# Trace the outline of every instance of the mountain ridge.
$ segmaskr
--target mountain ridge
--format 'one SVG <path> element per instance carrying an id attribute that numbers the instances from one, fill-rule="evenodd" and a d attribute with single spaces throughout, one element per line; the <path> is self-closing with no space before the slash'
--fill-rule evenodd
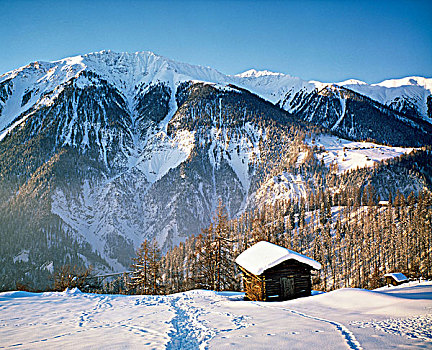
<path id="1" fill-rule="evenodd" d="M 348 80 L 343 82 L 327 83 L 315 81 L 308 81 L 282 73 L 252 70 L 230 76 L 209 67 L 176 62 L 148 51 L 132 53 L 117 53 L 110 51 L 102 51 L 84 55 L 80 55 L 50 62 L 43 62 L 37 61 L 6 73 L 0 76 L 0 85 L 6 80 L 15 78 L 27 68 L 44 69 L 47 73 L 45 77 L 39 75 L 37 82 L 40 86 L 44 79 L 49 84 L 42 90 L 46 92 L 64 83 L 84 70 L 88 69 L 95 72 L 128 95 L 134 86 L 159 82 L 167 82 L 173 92 L 175 84 L 186 81 L 193 80 L 224 85 L 233 84 L 245 88 L 274 103 L 280 103 L 285 97 L 288 92 L 311 91 L 329 86 L 343 86 L 371 98 L 384 105 L 393 107 L 400 112 L 403 108 L 403 102 L 399 101 L 403 97 L 416 109 L 420 117 L 431 123 L 427 99 L 432 92 L 432 78 L 414 77 L 407 77 L 399 79 L 389 79 L 379 83 L 369 84 L 358 81 Z M 60 76 L 65 76 L 65 79 L 53 79 L 56 73 Z M 0 123 L 0 131 L 5 128 L 5 122 Z M 0 105 L 6 103 L 0 99 Z M 56 67 L 55 72 L 50 71 Z M 124 90 L 127 83 L 128 89 Z"/>

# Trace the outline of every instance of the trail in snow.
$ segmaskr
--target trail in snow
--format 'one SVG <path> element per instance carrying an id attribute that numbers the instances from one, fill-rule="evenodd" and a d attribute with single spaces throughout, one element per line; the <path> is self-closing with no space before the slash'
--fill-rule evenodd
<path id="1" fill-rule="evenodd" d="M 347 327 L 340 323 L 322 318 L 309 315 L 305 313 L 290 309 L 277 307 L 271 307 L 257 302 L 253 303 L 261 307 L 268 308 L 277 309 L 292 313 L 293 314 L 306 318 L 321 322 L 324 322 L 332 325 L 336 327 L 336 328 L 340 333 L 344 339 L 348 347 L 353 350 L 361 350 L 363 349 L 358 341 L 353 334 Z"/>
<path id="2" fill-rule="evenodd" d="M 172 313 L 164 307 L 164 299 L 160 296 L 137 297 L 105 296 L 86 294 L 74 292 L 33 294 L 19 292 L 17 302 L 25 302 L 26 298 L 32 304 L 29 305 L 30 313 L 34 319 L 29 320 L 28 315 L 23 314 L 20 306 L 17 310 L 15 305 L 2 304 L 0 299 L 0 348 L 47 349 L 70 348 L 97 348 L 105 347 L 103 339 L 109 339 L 109 346 L 114 348 L 126 345 L 133 348 L 143 347 L 162 348 L 168 341 L 168 327 L 164 320 L 172 317 Z M 8 319 L 3 317 L 8 308 L 12 308 L 18 316 L 14 319 Z M 33 312 L 40 309 L 42 305 L 44 312 Z M 111 337 L 114 331 L 116 334 L 116 338 Z"/>
<path id="3" fill-rule="evenodd" d="M 104 347 L 108 345 L 101 339 L 109 339 L 109 346 L 113 348 L 126 346 L 128 348 L 207 349 L 211 340 L 218 334 L 234 331 L 249 326 L 245 316 L 232 314 L 223 309 L 223 304 L 227 299 L 209 291 L 195 291 L 166 296 L 125 296 L 95 295 L 71 291 L 60 293 L 43 293 L 39 294 L 22 292 L 0 293 L 0 349 L 17 348 L 30 349 L 85 348 Z M 116 331 L 116 339 L 109 336 Z"/>
<path id="4" fill-rule="evenodd" d="M 179 297 L 175 297 L 170 300 L 170 304 L 175 313 L 175 317 L 170 322 L 174 329 L 169 334 L 170 340 L 166 347 L 167 350 L 184 349 L 186 350 L 191 349 L 196 349 L 198 348 L 203 349 L 206 347 L 207 343 L 215 334 L 201 322 L 197 318 L 197 310 L 189 305 L 187 305 L 187 301 Z"/>
<path id="5" fill-rule="evenodd" d="M 238 315 L 234 315 L 228 312 L 221 312 L 217 310 L 225 299 L 209 291 L 202 291 L 198 294 L 193 291 L 167 297 L 170 305 L 170 310 L 176 314 L 170 322 L 173 328 L 169 334 L 170 340 L 166 346 L 167 350 L 186 349 L 207 349 L 210 341 L 219 334 L 245 328 L 249 326 L 245 316 Z M 224 327 L 217 327 L 212 319 L 217 318 L 224 323 Z"/>
<path id="6" fill-rule="evenodd" d="M 405 336 L 411 339 L 419 339 L 427 341 L 432 341 L 432 314 L 427 315 L 422 315 L 406 318 L 392 318 L 380 321 L 357 321 L 351 322 L 351 324 L 360 328 L 366 328 L 368 327 L 376 329 L 386 333 Z"/>
<path id="7" fill-rule="evenodd" d="M 336 327 L 337 330 L 341 333 L 349 347 L 350 348 L 354 350 L 361 350 L 363 349 L 358 341 L 355 337 L 353 333 L 346 327 L 343 324 L 333 321 L 322 318 L 316 317 L 300 312 L 293 310 L 285 309 L 281 309 L 287 311 L 288 311 L 294 314 L 307 318 L 323 322 L 328 323 Z"/>

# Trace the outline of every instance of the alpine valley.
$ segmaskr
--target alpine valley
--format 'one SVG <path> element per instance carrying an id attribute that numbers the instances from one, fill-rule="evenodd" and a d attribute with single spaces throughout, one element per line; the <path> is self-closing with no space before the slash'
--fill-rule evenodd
<path id="1" fill-rule="evenodd" d="M 282 200 L 305 198 L 324 189 L 335 192 L 355 188 L 362 192 L 371 184 L 381 200 L 387 200 L 398 192 L 406 195 L 432 190 L 432 78 L 417 77 L 389 80 L 372 85 L 356 80 L 333 83 L 309 81 L 279 73 L 252 70 L 233 76 L 225 75 L 212 68 L 179 63 L 149 52 L 125 53 L 104 51 L 51 62 L 36 62 L 2 75 L 0 84 L 0 290 L 14 288 L 17 281 L 43 289 L 53 269 L 64 264 L 93 265 L 99 271 L 123 271 L 129 269 L 134 252 L 144 239 L 156 239 L 163 251 L 167 251 L 208 226 L 221 198 L 230 218 Z"/>

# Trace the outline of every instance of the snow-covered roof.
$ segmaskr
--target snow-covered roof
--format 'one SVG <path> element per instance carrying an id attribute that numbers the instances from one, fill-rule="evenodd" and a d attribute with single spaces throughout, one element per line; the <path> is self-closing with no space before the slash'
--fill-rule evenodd
<path id="1" fill-rule="evenodd" d="M 395 279 L 397 283 L 398 282 L 402 282 L 408 280 L 408 278 L 402 273 L 388 273 L 383 276 L 385 277 L 391 277 Z"/>
<path id="2" fill-rule="evenodd" d="M 306 256 L 274 244 L 264 241 L 262 241 L 257 243 L 240 254 L 235 260 L 238 265 L 255 275 L 260 275 L 266 270 L 275 266 L 287 260 L 292 259 L 310 266 L 314 269 L 320 270 L 322 265 L 318 262 Z"/>

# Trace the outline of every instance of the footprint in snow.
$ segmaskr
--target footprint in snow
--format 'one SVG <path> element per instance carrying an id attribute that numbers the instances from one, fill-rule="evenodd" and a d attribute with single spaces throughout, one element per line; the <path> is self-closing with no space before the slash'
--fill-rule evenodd
<path id="1" fill-rule="evenodd" d="M 378 334 L 374 334 L 372 335 L 371 336 L 371 337 L 376 338 L 382 337 L 385 335 Z"/>

